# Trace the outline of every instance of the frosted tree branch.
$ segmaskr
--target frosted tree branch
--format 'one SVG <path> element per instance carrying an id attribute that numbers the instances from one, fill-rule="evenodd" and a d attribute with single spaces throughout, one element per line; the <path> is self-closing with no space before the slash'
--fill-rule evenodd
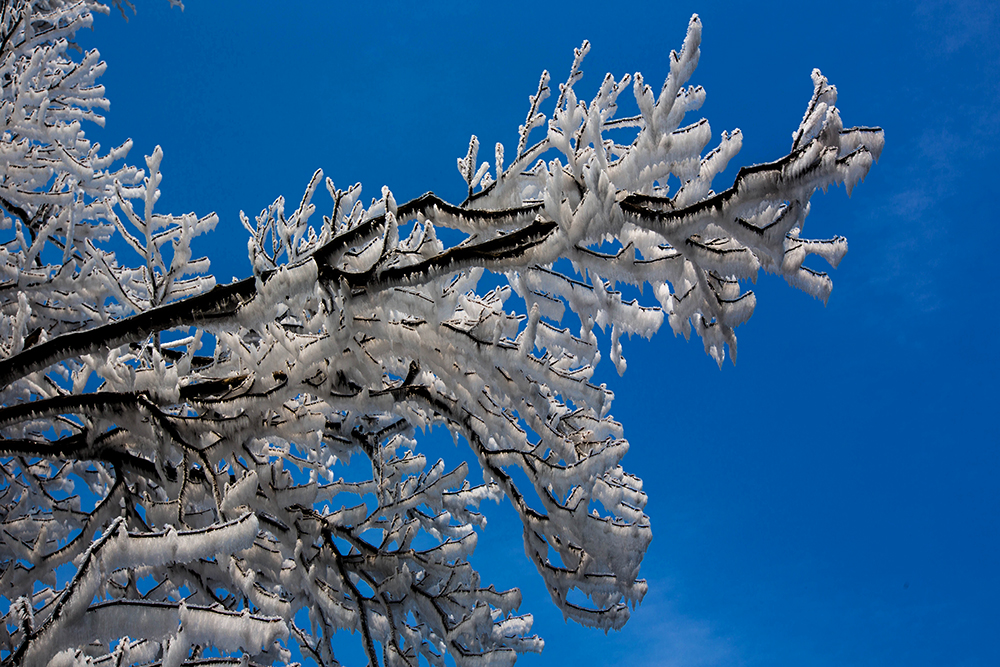
<path id="1" fill-rule="evenodd" d="M 280 197 L 252 220 L 242 214 L 254 276 L 217 286 L 191 242 L 214 228 L 217 217 L 158 213 L 164 155 L 158 147 L 142 170 L 121 165 L 129 143 L 105 153 L 85 139 L 82 121 L 101 123 L 108 102 L 96 80 L 105 67 L 96 51 L 70 57 L 72 35 L 106 7 L 88 0 L 0 0 L 0 203 L 4 236 L 0 249 L 0 589 L 2 665 L 287 664 L 292 643 L 321 665 L 337 665 L 337 643 L 355 629 L 371 665 L 443 665 L 448 654 L 460 665 L 512 664 L 519 653 L 542 650 L 529 615 L 519 615 L 520 593 L 484 585 L 470 563 L 485 502 L 507 499 L 522 520 L 524 548 L 565 617 L 604 630 L 621 628 L 647 591 L 638 569 L 651 537 L 641 480 L 621 468 L 629 444 L 610 414 L 613 393 L 590 380 L 604 353 L 624 373 L 623 335 L 653 336 L 665 320 L 676 334 L 697 334 L 718 364 L 736 352 L 735 328 L 752 315 L 756 296 L 742 286 L 764 269 L 825 302 L 833 285 L 826 274 L 803 264 L 813 254 L 835 267 L 847 250 L 845 239 L 810 240 L 801 236 L 813 193 L 841 183 L 850 192 L 877 159 L 884 141 L 879 128 L 843 128 L 834 89 L 816 70 L 813 95 L 786 156 L 740 170 L 732 186 L 714 193 L 711 182 L 739 152 L 742 134 L 724 132 L 714 149 L 708 121 L 683 122 L 704 101 L 704 89 L 687 85 L 698 62 L 701 22 L 694 16 L 658 96 L 639 74 L 606 77 L 589 103 L 576 95 L 589 43 L 578 49 L 554 107 L 546 112 L 550 75 L 543 72 L 508 166 L 502 144 L 479 166 L 477 137 L 457 162 L 468 196 L 456 205 L 429 193 L 399 205 L 388 188 L 364 207 L 359 184 L 340 190 L 317 170 L 294 211 Z M 468 444 L 484 483 L 472 485 L 465 462 L 452 469 L 419 453 L 418 436 L 440 426 Z M 651 288 L 649 304 L 625 298 L 619 285 Z M 617 119 L 619 98 L 630 91 L 639 113 Z M 324 188 L 332 201 L 320 223 L 314 201 Z M 211 645 L 226 657 L 207 661 L 202 651 Z"/>

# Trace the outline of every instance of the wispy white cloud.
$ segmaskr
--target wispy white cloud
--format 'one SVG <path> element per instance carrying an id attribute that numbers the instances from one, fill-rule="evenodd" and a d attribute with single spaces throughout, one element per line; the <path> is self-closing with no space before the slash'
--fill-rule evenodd
<path id="1" fill-rule="evenodd" d="M 667 599 L 667 586 L 657 586 L 646 597 L 640 609 L 630 622 L 639 635 L 648 639 L 640 646 L 630 647 L 629 661 L 637 667 L 732 667 L 745 664 L 734 641 L 717 630 L 711 622 L 690 617 L 679 611 L 676 604 Z"/>
<path id="2" fill-rule="evenodd" d="M 914 15 L 919 25 L 928 31 L 939 36 L 937 43 L 939 50 L 946 54 L 954 53 L 968 46 L 979 47 L 983 45 L 995 45 L 998 25 L 1000 21 L 1000 6 L 990 0 L 922 0 L 914 5 Z"/>

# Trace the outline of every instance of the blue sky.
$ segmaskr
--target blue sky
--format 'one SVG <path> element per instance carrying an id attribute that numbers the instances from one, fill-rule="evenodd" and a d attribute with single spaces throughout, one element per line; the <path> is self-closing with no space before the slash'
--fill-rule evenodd
<path id="1" fill-rule="evenodd" d="M 117 15 L 99 19 L 94 34 L 80 35 L 83 46 L 98 46 L 110 66 L 103 80 L 112 104 L 105 131 L 87 130 L 106 144 L 133 137 L 133 164 L 160 144 L 164 151 L 161 211 L 220 214 L 218 231 L 203 246 L 220 281 L 250 275 L 238 210 L 252 216 L 279 195 L 296 202 L 317 166 L 342 187 L 361 181 L 369 199 L 387 184 L 400 202 L 432 189 L 446 199 L 461 200 L 464 185 L 454 166 L 474 132 L 487 148 L 500 140 L 511 150 L 543 67 L 562 81 L 583 38 L 593 42 L 578 91 L 592 92 L 606 73 L 641 72 L 654 87 L 666 75 L 669 50 L 680 46 L 690 14 L 699 13 L 704 25 L 701 63 L 691 82 L 707 88 L 704 114 L 715 132 L 742 128 L 745 147 L 715 189 L 728 187 L 737 167 L 783 156 L 811 93 L 810 70 L 818 66 L 840 92 L 839 105 L 846 125 L 881 125 L 887 137 L 883 158 L 849 200 L 843 189 L 816 196 L 805 231 L 812 239 L 842 234 L 851 242 L 827 307 L 769 276 L 757 281 L 757 314 L 739 330 L 740 360 L 719 370 L 698 343 L 661 334 L 625 344 L 630 370 L 620 379 L 609 364 L 599 371 L 618 396 L 613 410 L 633 445 L 624 467 L 644 477 L 654 538 L 642 568 L 651 590 L 623 632 L 606 635 L 565 624 L 525 559 L 513 513 L 494 507 L 475 559 L 487 582 L 519 587 L 547 645 L 544 655 L 522 657 L 520 665 L 628 660 L 631 665 L 1000 665 L 1000 450 L 1000 430 L 995 419 L 998 321 L 993 292 L 1000 93 L 1000 8 L 989 2 L 722 3 L 467 2 L 307 4 L 190 0 L 183 14 L 162 1 L 143 0 L 127 24 Z"/>

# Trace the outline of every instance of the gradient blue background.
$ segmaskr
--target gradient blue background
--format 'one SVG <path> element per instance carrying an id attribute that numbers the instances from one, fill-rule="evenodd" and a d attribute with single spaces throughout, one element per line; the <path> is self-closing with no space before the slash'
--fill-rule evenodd
<path id="1" fill-rule="evenodd" d="M 666 74 L 669 50 L 680 46 L 690 14 L 698 12 L 704 23 L 701 64 L 691 81 L 709 92 L 702 112 L 717 134 L 738 127 L 744 131 L 744 150 L 714 187 L 727 188 L 737 167 L 783 156 L 811 93 L 810 70 L 817 66 L 838 86 L 844 124 L 881 125 L 887 137 L 883 158 L 849 200 L 842 189 L 815 196 L 805 235 L 818 239 L 843 233 L 851 243 L 827 308 L 770 276 L 757 281 L 757 314 L 739 330 L 740 360 L 719 370 L 698 343 L 661 333 L 652 340 L 626 343 L 629 371 L 620 379 L 607 361 L 598 373 L 618 394 L 613 411 L 633 445 L 624 466 L 644 478 L 655 537 L 642 567 L 651 590 L 624 631 L 607 635 L 565 624 L 524 556 L 514 513 L 494 505 L 474 563 L 498 587 L 520 586 L 548 648 L 518 664 L 741 665 L 1000 665 L 1000 463 L 997 394 L 996 222 L 1000 10 L 991 2 L 559 2 L 289 3 L 189 0 L 183 14 L 162 1 L 144 0 L 128 23 L 113 14 L 79 37 L 83 47 L 98 46 L 110 66 L 103 80 L 112 104 L 105 131 L 87 130 L 106 144 L 133 137 L 133 164 L 159 144 L 164 148 L 161 212 L 219 212 L 219 229 L 202 245 L 220 281 L 250 275 L 238 210 L 253 215 L 280 194 L 296 204 L 312 172 L 319 166 L 342 188 L 361 180 L 367 201 L 388 184 L 400 202 L 430 190 L 461 201 L 464 186 L 454 166 L 474 132 L 486 149 L 501 140 L 511 153 L 542 68 L 564 81 L 575 47 L 588 38 L 593 45 L 578 92 L 589 100 L 604 73 L 642 72 L 655 88 Z M 430 442 L 428 448 L 458 462 L 464 452 Z"/>

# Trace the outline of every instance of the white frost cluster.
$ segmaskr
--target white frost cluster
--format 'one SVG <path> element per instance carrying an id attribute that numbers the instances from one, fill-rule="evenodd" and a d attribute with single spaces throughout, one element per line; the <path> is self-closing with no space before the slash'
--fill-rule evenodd
<path id="1" fill-rule="evenodd" d="M 651 536 L 641 481 L 620 466 L 629 444 L 609 413 L 613 394 L 590 382 L 603 347 L 620 373 L 626 370 L 622 335 L 652 336 L 666 320 L 675 333 L 696 333 L 720 365 L 756 301 L 742 286 L 763 268 L 824 301 L 831 291 L 829 277 L 803 265 L 809 254 L 836 265 L 846 250 L 845 240 L 811 241 L 800 236 L 813 192 L 833 184 L 856 185 L 882 149 L 880 129 L 842 127 L 832 85 L 814 71 L 814 94 L 786 157 L 740 170 L 732 186 L 716 194 L 710 185 L 741 147 L 738 129 L 702 155 L 712 137 L 707 121 L 683 122 L 704 101 L 704 89 L 686 86 L 698 62 L 701 24 L 695 16 L 658 96 L 638 75 L 604 79 L 592 101 L 579 100 L 575 89 L 589 45 L 580 47 L 549 117 L 543 113 L 551 77 L 543 73 L 512 156 L 497 143 L 494 162 L 479 162 L 476 136 L 458 165 L 469 195 L 457 206 L 429 194 L 400 205 L 387 188 L 366 208 L 359 184 L 342 191 L 317 171 L 294 211 L 280 198 L 246 225 L 254 277 L 218 287 L 191 250 L 192 238 L 213 229 L 217 218 L 154 213 L 161 182 L 161 150 L 146 159 L 148 173 L 118 164 L 128 144 L 104 154 L 84 138 L 81 121 L 98 121 L 107 103 L 96 80 L 104 67 L 95 51 L 70 59 L 67 41 L 103 7 L 91 1 L 14 0 L 3 3 L 0 39 L 0 206 L 6 236 L 0 252 L 0 580 L 2 665 L 198 665 L 209 648 L 224 655 L 211 664 L 288 663 L 292 642 L 321 665 L 336 665 L 337 631 L 356 633 L 372 665 L 442 665 L 447 653 L 460 665 L 512 664 L 520 652 L 541 650 L 516 590 L 497 592 L 471 567 L 483 501 L 508 499 L 521 517 L 525 551 L 565 616 L 603 630 L 620 628 L 647 591 L 638 570 Z M 465 463 L 453 469 L 420 453 L 417 437 L 438 425 L 469 444 L 485 481 L 473 486 Z M 627 300 L 617 286 L 650 287 L 655 303 Z M 618 97 L 630 90 L 640 113 L 617 119 Z M 333 203 L 318 222 L 314 200 L 323 185 Z"/>

